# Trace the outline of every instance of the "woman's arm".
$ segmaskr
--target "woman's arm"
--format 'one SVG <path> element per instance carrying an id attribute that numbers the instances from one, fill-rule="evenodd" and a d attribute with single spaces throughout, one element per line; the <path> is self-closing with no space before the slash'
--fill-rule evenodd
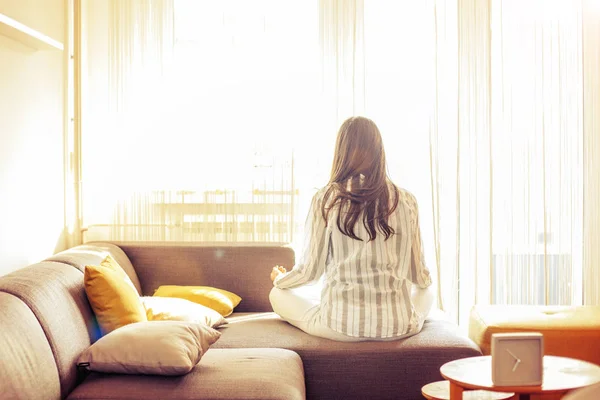
<path id="1" fill-rule="evenodd" d="M 326 233 L 327 231 L 326 224 L 321 212 L 322 196 L 322 192 L 318 192 L 312 199 L 310 210 L 306 220 L 305 229 L 305 236 L 303 253 L 301 258 L 289 273 L 283 273 L 276 277 L 273 283 L 276 288 L 291 288 L 318 281 L 324 273 L 329 241 Z"/>
<path id="2" fill-rule="evenodd" d="M 419 212 L 416 199 L 411 193 L 409 196 L 409 207 L 411 207 L 412 221 L 412 238 L 411 259 L 410 278 L 411 282 L 421 288 L 428 288 L 432 283 L 430 272 L 425 263 L 421 237 L 421 234 L 419 220 Z"/>

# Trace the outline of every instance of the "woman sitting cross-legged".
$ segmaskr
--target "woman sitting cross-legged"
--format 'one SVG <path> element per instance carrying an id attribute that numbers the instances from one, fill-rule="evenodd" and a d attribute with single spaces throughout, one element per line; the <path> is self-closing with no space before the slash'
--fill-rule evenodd
<path id="1" fill-rule="evenodd" d="M 433 302 L 430 273 L 424 263 L 416 199 L 411 193 L 395 186 L 387 176 L 385 155 L 380 132 L 372 120 L 362 117 L 353 117 L 343 123 L 338 133 L 330 182 L 313 197 L 306 225 L 304 250 L 298 262 L 289 273 L 282 267 L 274 267 L 271 274 L 274 286 L 270 294 L 270 300 L 274 311 L 286 321 L 309 334 L 339 341 L 392 340 L 404 338 L 419 333 Z M 324 277 L 320 295 L 311 295 L 303 286 L 320 281 Z"/>

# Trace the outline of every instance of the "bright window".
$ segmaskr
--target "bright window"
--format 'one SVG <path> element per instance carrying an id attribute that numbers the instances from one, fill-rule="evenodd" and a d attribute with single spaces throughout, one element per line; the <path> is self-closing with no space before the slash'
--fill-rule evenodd
<path id="1" fill-rule="evenodd" d="M 439 293 L 446 305 L 464 318 L 473 302 L 575 304 L 581 301 L 582 261 L 582 138 L 581 7 L 574 2 L 542 1 L 493 0 L 489 3 L 451 0 L 341 2 L 336 10 L 328 2 L 266 0 L 240 1 L 175 0 L 158 4 L 145 0 L 89 2 L 86 10 L 82 149 L 83 169 L 83 219 L 86 240 L 162 240 L 216 242 L 298 242 L 312 193 L 327 182 L 337 127 L 352 111 L 339 112 L 346 103 L 376 122 L 382 132 L 391 179 L 417 196 L 428 265 L 441 283 Z"/>

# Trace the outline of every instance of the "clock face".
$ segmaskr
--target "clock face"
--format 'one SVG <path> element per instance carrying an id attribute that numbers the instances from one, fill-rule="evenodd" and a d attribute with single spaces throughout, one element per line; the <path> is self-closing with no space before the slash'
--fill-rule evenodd
<path id="1" fill-rule="evenodd" d="M 499 386 L 542 385 L 543 368 L 542 364 L 543 352 L 543 347 L 542 340 L 536 336 L 531 338 L 504 338 L 496 340 L 493 346 L 492 361 L 492 379 L 494 384 Z"/>

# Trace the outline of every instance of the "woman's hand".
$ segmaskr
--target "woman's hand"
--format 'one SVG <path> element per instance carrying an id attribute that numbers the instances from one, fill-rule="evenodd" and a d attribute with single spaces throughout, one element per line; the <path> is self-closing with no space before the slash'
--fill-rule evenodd
<path id="1" fill-rule="evenodd" d="M 286 268 L 285 268 L 281 266 L 274 266 L 276 267 L 273 267 L 270 277 L 271 275 L 271 280 L 273 281 L 281 274 L 283 274 L 287 272 Z"/>

